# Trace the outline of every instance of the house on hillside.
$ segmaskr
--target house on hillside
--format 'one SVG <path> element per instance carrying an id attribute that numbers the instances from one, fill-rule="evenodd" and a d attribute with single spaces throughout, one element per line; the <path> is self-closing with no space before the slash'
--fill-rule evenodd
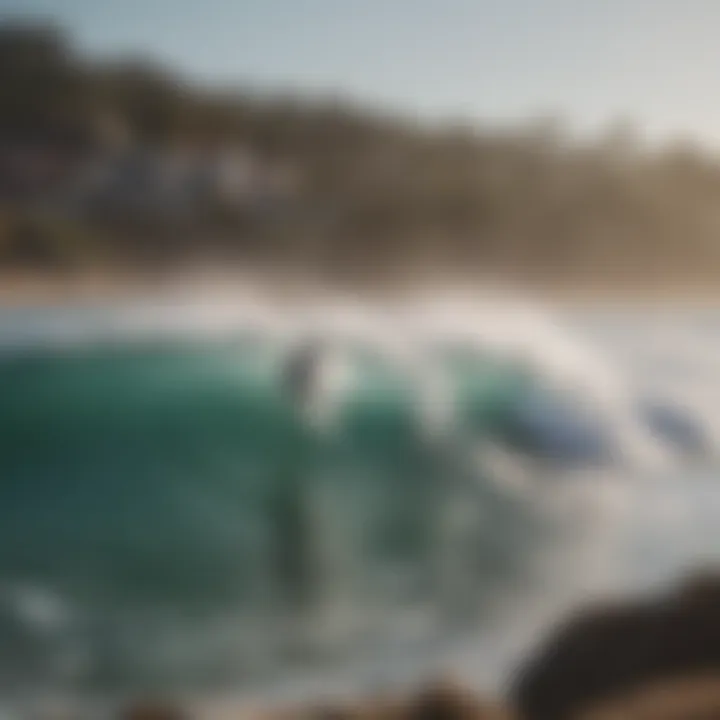
<path id="1" fill-rule="evenodd" d="M 233 147 L 207 152 L 194 149 L 135 149 L 130 152 L 103 162 L 85 176 L 83 203 L 88 210 L 98 212 L 126 212 L 164 218 L 186 218 L 209 208 L 222 207 L 230 210 L 247 211 L 266 206 L 268 202 L 279 203 L 291 194 L 292 186 L 287 180 L 288 175 L 264 164 L 247 151 Z"/>
<path id="2" fill-rule="evenodd" d="M 278 212 L 294 191 L 288 170 L 258 158 L 252 151 L 240 146 L 223 146 L 208 150 L 191 146 L 168 148 L 136 146 L 123 124 L 111 116 L 98 116 L 93 122 L 71 132 L 23 138 L 0 138 L 0 201 L 53 209 L 73 214 L 81 214 L 149 217 L 162 220 L 184 220 L 214 209 L 242 212 Z"/>

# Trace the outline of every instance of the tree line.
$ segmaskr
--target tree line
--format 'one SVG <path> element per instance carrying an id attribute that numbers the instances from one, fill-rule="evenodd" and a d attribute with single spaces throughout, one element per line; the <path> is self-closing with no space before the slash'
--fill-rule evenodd
<path id="1" fill-rule="evenodd" d="M 145 223 L 136 218 L 33 217 L 6 199 L 0 209 L 0 263 L 11 264 L 21 258 L 42 265 L 48 259 L 170 264 L 194 257 L 306 268 L 337 277 L 399 272 L 414 268 L 458 274 L 499 273 L 516 277 L 581 281 L 586 278 L 626 279 L 712 279 L 720 267 L 720 162 L 708 152 L 684 142 L 649 150 L 636 140 L 631 129 L 619 125 L 592 142 L 573 141 L 557 123 L 536 121 L 504 130 L 477 124 L 430 125 L 335 98 L 314 98 L 200 86 L 149 60 L 134 58 L 109 61 L 83 56 L 59 28 L 35 25 L 5 26 L 0 32 L 0 147 L 50 146 L 78 156 L 106 151 L 114 143 L 133 148 L 169 149 L 183 146 L 209 150 L 239 143 L 266 159 L 279 160 L 297 169 L 300 180 L 293 201 L 279 213 L 213 212 L 191 224 Z"/>

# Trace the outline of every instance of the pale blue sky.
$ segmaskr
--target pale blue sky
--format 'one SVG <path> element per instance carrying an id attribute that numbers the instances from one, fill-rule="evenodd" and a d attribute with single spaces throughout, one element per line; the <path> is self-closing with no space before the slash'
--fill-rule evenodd
<path id="1" fill-rule="evenodd" d="M 192 75 L 224 82 L 250 83 L 265 87 L 340 90 L 348 95 L 414 112 L 437 115 L 460 115 L 495 121 L 556 113 L 582 128 L 594 128 L 620 116 L 630 118 L 654 134 L 692 134 L 720 144 L 720 0 L 0 0 L 0 17 L 38 15 L 54 18 L 72 31 L 83 47 L 93 52 L 141 51 L 171 62 Z"/>

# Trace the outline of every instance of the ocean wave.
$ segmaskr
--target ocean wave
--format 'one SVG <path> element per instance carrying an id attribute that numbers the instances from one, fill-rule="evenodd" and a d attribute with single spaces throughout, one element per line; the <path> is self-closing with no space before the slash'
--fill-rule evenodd
<path id="1" fill-rule="evenodd" d="M 312 661 L 323 668 L 466 632 L 506 608 L 512 594 L 537 601 L 561 564 L 563 542 L 582 555 L 595 542 L 593 527 L 608 528 L 598 497 L 614 480 L 668 469 L 715 452 L 707 407 L 689 402 L 689 394 L 661 395 L 668 382 L 649 383 L 600 338 L 563 330 L 562 323 L 535 307 L 505 300 L 438 299 L 391 304 L 323 302 L 293 304 L 165 302 L 123 306 L 6 312 L 0 323 L 0 582 L 54 598 L 75 620 L 50 628 L 41 611 L 14 618 L 7 647 L 55 647 L 39 656 L 66 658 L 41 667 L 29 662 L 26 682 L 72 683 L 75 688 L 116 687 L 143 682 L 254 682 Z M 51 606 L 27 601 L 26 608 Z"/>

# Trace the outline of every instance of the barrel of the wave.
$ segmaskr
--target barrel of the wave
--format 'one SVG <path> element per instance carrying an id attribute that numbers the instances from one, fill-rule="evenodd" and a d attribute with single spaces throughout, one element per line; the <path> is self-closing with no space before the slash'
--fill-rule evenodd
<path id="1" fill-rule="evenodd" d="M 612 444 L 607 430 L 598 414 L 585 412 L 571 392 L 565 391 L 554 383 L 548 383 L 541 372 L 520 359 L 503 362 L 497 359 L 487 358 L 476 363 L 468 362 L 450 363 L 454 368 L 456 399 L 461 426 L 469 436 L 483 439 L 531 459 L 543 459 L 566 465 L 597 465 L 608 459 Z"/>

